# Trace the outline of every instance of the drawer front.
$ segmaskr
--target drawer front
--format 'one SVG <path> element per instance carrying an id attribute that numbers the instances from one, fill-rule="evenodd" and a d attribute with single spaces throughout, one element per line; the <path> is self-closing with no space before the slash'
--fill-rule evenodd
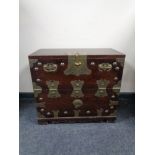
<path id="1" fill-rule="evenodd" d="M 101 99 L 95 98 L 90 98 L 88 97 L 83 99 L 78 99 L 64 98 L 64 99 L 60 101 L 61 100 L 53 100 L 52 102 L 49 100 L 45 102 L 39 102 L 37 107 L 38 115 L 39 118 L 58 117 L 70 117 L 95 116 L 108 116 L 115 115 L 117 104 L 118 106 L 118 102 L 117 100 L 113 101 L 108 99 L 108 98 Z"/>

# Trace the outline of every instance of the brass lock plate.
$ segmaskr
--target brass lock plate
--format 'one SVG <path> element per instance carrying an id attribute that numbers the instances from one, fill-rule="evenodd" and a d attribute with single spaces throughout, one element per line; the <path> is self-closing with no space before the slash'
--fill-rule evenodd
<path id="1" fill-rule="evenodd" d="M 42 88 L 39 86 L 34 82 L 33 83 L 33 87 L 34 93 L 34 97 L 38 97 L 38 95 L 42 92 Z"/>
<path id="2" fill-rule="evenodd" d="M 84 95 L 82 91 L 82 86 L 83 88 L 84 81 L 78 80 L 74 80 L 76 81 L 71 81 L 71 82 L 73 89 L 71 96 L 71 97 L 78 98 L 85 96 Z"/>
<path id="3" fill-rule="evenodd" d="M 87 63 L 87 56 L 85 55 L 81 55 L 77 54 L 74 56 L 72 55 L 68 56 L 68 66 L 67 68 L 64 72 L 65 75 L 73 75 L 77 76 L 84 75 L 89 75 L 91 74 L 91 70 L 89 68 L 88 70 Z"/>
<path id="4" fill-rule="evenodd" d="M 58 91 L 58 89 L 59 81 L 49 80 L 51 81 L 47 81 L 46 83 L 49 89 L 48 97 L 51 98 L 57 98 L 61 96 Z"/>
<path id="5" fill-rule="evenodd" d="M 112 69 L 112 65 L 109 63 L 102 63 L 98 65 L 99 72 L 100 71 L 110 71 Z"/>
<path id="6" fill-rule="evenodd" d="M 43 65 L 43 70 L 46 72 L 56 72 L 57 70 L 57 66 L 58 68 L 57 64 L 52 63 L 48 63 Z"/>
<path id="7" fill-rule="evenodd" d="M 106 88 L 109 82 L 108 80 L 104 80 L 100 79 L 102 80 L 97 80 L 98 89 L 95 95 L 95 96 L 99 97 L 102 97 L 107 96 Z"/>

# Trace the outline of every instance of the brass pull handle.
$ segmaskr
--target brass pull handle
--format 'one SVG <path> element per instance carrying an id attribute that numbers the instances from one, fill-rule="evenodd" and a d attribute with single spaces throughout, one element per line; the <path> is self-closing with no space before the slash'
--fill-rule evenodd
<path id="1" fill-rule="evenodd" d="M 57 70 L 57 64 L 52 63 L 48 63 L 43 65 L 43 70 L 47 72 L 56 72 Z"/>
<path id="2" fill-rule="evenodd" d="M 98 65 L 99 70 L 102 71 L 110 71 L 112 69 L 112 65 L 109 63 L 102 63 Z"/>
<path id="3" fill-rule="evenodd" d="M 79 55 L 80 54 L 76 53 L 75 58 L 75 63 L 73 63 L 77 66 L 79 66 L 83 63 L 80 61 Z"/>

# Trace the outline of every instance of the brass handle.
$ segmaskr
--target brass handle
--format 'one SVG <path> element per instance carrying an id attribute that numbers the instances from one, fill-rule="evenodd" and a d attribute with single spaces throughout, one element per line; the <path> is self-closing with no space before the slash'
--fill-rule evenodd
<path id="1" fill-rule="evenodd" d="M 43 67 L 44 71 L 49 72 L 56 72 L 57 68 L 57 64 L 51 63 L 46 63 L 48 64 L 44 64 Z"/>
<path id="2" fill-rule="evenodd" d="M 110 71 L 112 69 L 112 65 L 109 63 L 102 63 L 98 65 L 99 70 L 102 71 L 102 70 L 105 71 Z"/>

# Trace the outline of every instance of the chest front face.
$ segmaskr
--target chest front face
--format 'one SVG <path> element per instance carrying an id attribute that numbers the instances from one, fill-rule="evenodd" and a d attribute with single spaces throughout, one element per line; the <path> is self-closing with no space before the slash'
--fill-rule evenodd
<path id="1" fill-rule="evenodd" d="M 55 56 L 51 55 L 33 56 L 29 56 L 30 68 L 32 79 L 34 94 L 37 103 L 38 121 L 40 123 L 65 122 L 69 122 L 96 121 L 101 121 L 114 120 L 116 117 L 116 111 L 118 103 L 118 96 L 120 91 L 124 62 L 124 55 L 77 55 L 68 55 Z"/>

